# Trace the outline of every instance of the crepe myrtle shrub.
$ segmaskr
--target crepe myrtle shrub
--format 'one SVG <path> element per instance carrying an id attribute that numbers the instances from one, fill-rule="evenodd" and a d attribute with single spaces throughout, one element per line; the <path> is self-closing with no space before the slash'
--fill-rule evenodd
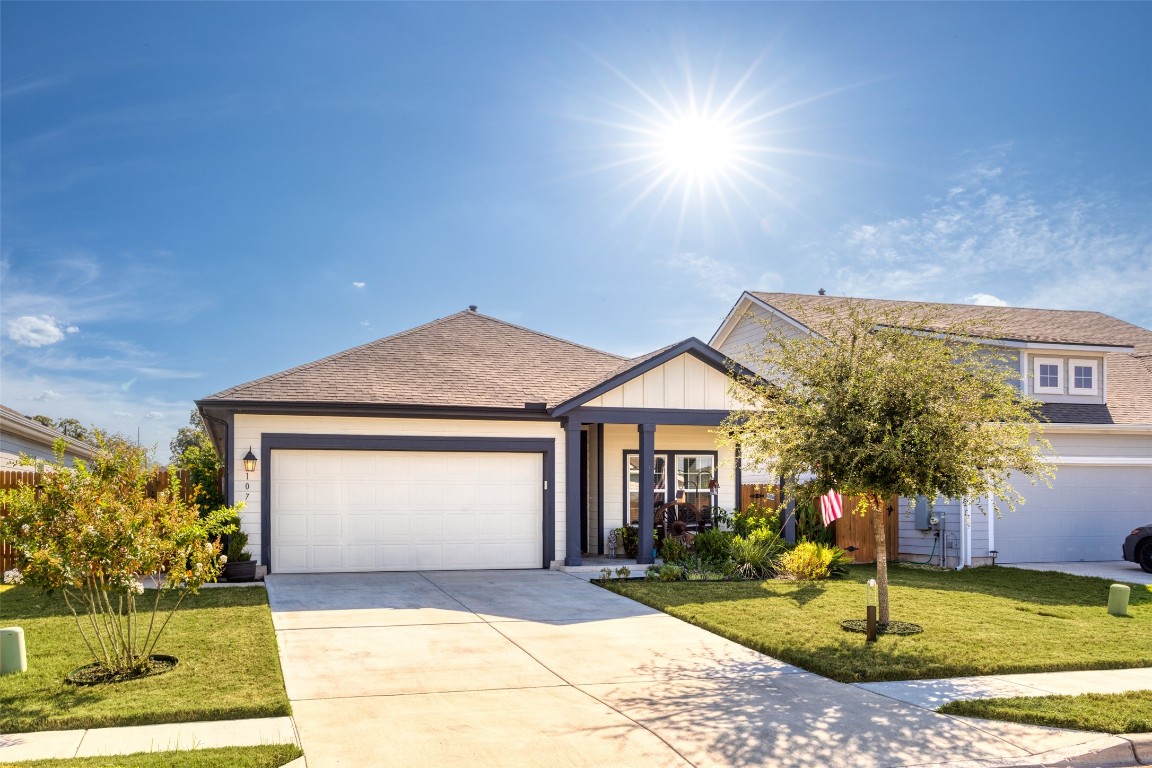
<path id="1" fill-rule="evenodd" d="M 8 513 L 0 519 L 0 538 L 14 544 L 17 567 L 5 574 L 5 581 L 61 593 L 74 618 L 80 636 L 105 678 L 121 678 L 149 672 L 152 653 L 184 597 L 217 576 L 221 565 L 218 539 L 239 509 L 224 507 L 201 515 L 196 505 L 183 501 L 176 472 L 169 473 L 169 485 L 148 496 L 147 487 L 160 469 L 150 464 L 145 450 L 122 440 L 110 440 L 97 432 L 97 453 L 89 463 L 78 459 L 70 466 L 64 462 L 64 441 L 56 440 L 53 463 L 21 456 L 19 463 L 39 471 L 39 482 L 0 492 Z M 160 586 L 149 594 L 143 585 L 150 576 Z M 167 592 L 175 597 L 161 609 L 161 597 Z"/>
<path id="2" fill-rule="evenodd" d="M 889 611 L 885 524 L 887 502 L 892 496 L 960 499 L 997 515 L 1002 503 L 1012 510 L 1024 499 L 1016 487 L 1017 475 L 1048 481 L 1053 471 L 1043 455 L 1052 449 L 1040 434 L 1039 403 L 1024 397 L 1015 385 L 1019 365 L 991 341 L 1000 337 L 993 308 L 977 321 L 954 323 L 924 305 L 898 303 L 877 311 L 860 302 L 847 300 L 827 306 L 820 320 L 809 324 L 814 333 L 796 335 L 793 329 L 764 322 L 762 340 L 748 350 L 749 364 L 761 377 L 733 369 L 731 392 L 741 405 L 726 418 L 724 441 L 741 446 L 744 464 L 785 478 L 786 492 L 799 501 L 812 501 L 831 490 L 863 501 L 856 509 L 871 512 L 881 625 L 889 624 Z M 982 500 L 991 496 L 995 509 L 986 510 Z"/>

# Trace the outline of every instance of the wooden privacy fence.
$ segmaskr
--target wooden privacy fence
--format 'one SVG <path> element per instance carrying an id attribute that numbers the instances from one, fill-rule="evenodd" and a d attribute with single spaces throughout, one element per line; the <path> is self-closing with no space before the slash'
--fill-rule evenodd
<path id="1" fill-rule="evenodd" d="M 836 539 L 836 546 L 849 551 L 856 563 L 870 563 L 875 561 L 874 544 L 872 529 L 872 513 L 856 514 L 856 503 L 854 499 L 845 499 L 843 517 L 832 524 Z M 779 487 L 774 484 L 744 484 L 741 490 L 741 509 L 746 509 L 753 504 L 776 509 L 779 503 Z M 887 515 L 886 546 L 889 561 L 896 561 L 899 550 L 899 517 L 898 498 L 892 497 L 887 505 L 892 511 Z"/>
<path id="2" fill-rule="evenodd" d="M 39 481 L 40 473 L 19 469 L 0 469 L 0 489 L 6 490 L 25 485 L 36 485 Z M 0 541 L 0 571 L 7 571 L 15 566 L 15 551 L 10 542 Z M 147 494 L 152 497 L 161 489 L 166 489 L 170 481 L 168 468 L 162 468 L 147 486 Z M 176 470 L 181 489 L 181 495 L 185 502 L 190 500 L 194 491 L 188 470 Z M 0 504 L 0 515 L 6 514 L 6 508 Z M 217 482 L 223 482 L 223 469 L 221 471 Z"/>

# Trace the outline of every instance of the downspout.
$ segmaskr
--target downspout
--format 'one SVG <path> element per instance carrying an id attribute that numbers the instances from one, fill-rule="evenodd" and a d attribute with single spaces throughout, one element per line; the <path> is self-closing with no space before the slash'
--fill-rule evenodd
<path id="1" fill-rule="evenodd" d="M 989 553 L 995 551 L 995 521 L 996 515 L 993 496 L 989 491 L 986 501 L 987 507 L 986 506 L 988 520 L 987 529 L 987 549 Z"/>
<path id="2" fill-rule="evenodd" d="M 965 567 L 972 567 L 972 549 L 973 545 L 972 540 L 972 530 L 973 524 L 972 517 L 973 505 L 970 501 L 967 505 L 967 512 L 965 522 L 964 538 L 965 542 Z"/>

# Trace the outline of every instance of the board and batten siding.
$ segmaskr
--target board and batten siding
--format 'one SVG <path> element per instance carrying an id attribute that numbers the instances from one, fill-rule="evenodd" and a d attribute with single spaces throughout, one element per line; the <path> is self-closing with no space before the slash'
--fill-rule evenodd
<path id="1" fill-rule="evenodd" d="M 729 379 L 723 372 L 689 354 L 683 354 L 583 404 L 586 407 L 728 410 L 738 407 L 728 393 Z"/>
<path id="2" fill-rule="evenodd" d="M 242 530 L 249 535 L 249 549 L 256 560 L 261 560 L 261 503 L 264 491 L 260 484 L 260 467 L 246 479 L 242 466 L 242 458 L 250 448 L 257 456 L 261 456 L 261 436 L 265 434 L 417 436 L 487 438 L 492 437 L 525 438 L 543 438 L 555 440 L 556 471 L 555 476 L 555 558 L 562 560 L 565 555 L 565 492 L 563 431 L 557 422 L 493 421 L 433 419 L 399 419 L 360 417 L 293 416 L 236 414 L 234 424 L 235 434 L 231 461 L 234 501 L 246 503 L 240 515 Z"/>
<path id="3" fill-rule="evenodd" d="M 671 452 L 718 451 L 719 504 L 721 508 L 731 511 L 736 506 L 735 453 L 733 447 L 717 447 L 715 431 L 713 427 L 658 425 L 655 430 L 655 453 Z M 626 452 L 639 450 L 639 436 L 637 427 L 633 425 L 609 424 L 604 427 L 604 527 L 605 538 L 612 529 L 623 526 L 625 517 L 625 491 L 624 458 Z"/>

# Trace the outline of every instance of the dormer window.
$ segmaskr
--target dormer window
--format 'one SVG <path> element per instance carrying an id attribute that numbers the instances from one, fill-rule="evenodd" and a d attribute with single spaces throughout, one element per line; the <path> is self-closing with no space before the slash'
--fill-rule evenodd
<path id="1" fill-rule="evenodd" d="M 1058 358 L 1046 358 L 1036 357 L 1034 363 L 1034 369 L 1033 373 L 1034 381 L 1033 388 L 1036 393 L 1043 394 L 1064 394 L 1063 377 L 1063 360 Z"/>
<path id="2" fill-rule="evenodd" d="M 1098 362 L 1093 360 L 1073 360 L 1069 363 L 1071 384 L 1070 394 L 1093 395 L 1099 392 L 1098 373 Z"/>

